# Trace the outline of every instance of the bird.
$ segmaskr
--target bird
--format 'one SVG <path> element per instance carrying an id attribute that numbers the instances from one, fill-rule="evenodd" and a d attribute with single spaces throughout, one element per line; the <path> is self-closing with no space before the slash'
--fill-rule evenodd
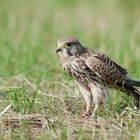
<path id="1" fill-rule="evenodd" d="M 74 37 L 63 37 L 57 40 L 57 46 L 56 53 L 59 55 L 60 63 L 62 67 L 69 75 L 75 79 L 80 91 L 82 94 L 85 100 L 86 104 L 86 110 L 84 114 L 86 116 L 95 115 L 97 109 L 105 104 L 108 98 L 108 91 L 110 88 L 113 89 L 118 90 L 125 93 L 130 96 L 132 96 L 135 100 L 135 104 L 138 109 L 140 106 L 140 92 L 136 87 L 140 87 L 140 81 L 130 78 L 126 69 L 116 63 L 111 59 L 103 53 L 94 51 L 88 48 L 84 47 L 78 39 Z M 95 104 L 94 109 L 92 114 L 90 111 L 90 107 L 93 102 Z"/>

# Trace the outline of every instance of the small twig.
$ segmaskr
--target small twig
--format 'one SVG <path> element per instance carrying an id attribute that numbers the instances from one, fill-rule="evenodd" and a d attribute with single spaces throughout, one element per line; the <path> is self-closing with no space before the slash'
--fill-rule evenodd
<path id="1" fill-rule="evenodd" d="M 10 104 L 0 113 L 0 117 L 9 109 L 10 109 L 13 104 Z"/>

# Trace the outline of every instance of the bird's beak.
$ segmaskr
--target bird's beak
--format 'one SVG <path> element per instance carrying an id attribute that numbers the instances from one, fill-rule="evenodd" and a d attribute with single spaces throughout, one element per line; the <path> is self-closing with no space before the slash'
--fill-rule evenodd
<path id="1" fill-rule="evenodd" d="M 56 48 L 56 53 L 60 52 L 61 50 L 62 52 L 62 48 L 58 48 L 57 50 Z"/>

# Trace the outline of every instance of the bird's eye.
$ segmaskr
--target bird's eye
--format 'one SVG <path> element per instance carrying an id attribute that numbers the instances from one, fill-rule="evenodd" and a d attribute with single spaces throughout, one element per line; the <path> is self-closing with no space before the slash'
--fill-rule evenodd
<path id="1" fill-rule="evenodd" d="M 66 44 L 68 47 L 72 45 L 72 43 L 68 43 Z"/>

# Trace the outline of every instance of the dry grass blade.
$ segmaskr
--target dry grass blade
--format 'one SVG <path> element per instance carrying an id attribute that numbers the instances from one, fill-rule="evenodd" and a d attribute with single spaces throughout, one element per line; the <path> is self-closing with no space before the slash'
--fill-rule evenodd
<path id="1" fill-rule="evenodd" d="M 10 109 L 13 104 L 12 103 L 10 104 L 0 113 L 0 117 L 6 112 Z"/>
<path id="2" fill-rule="evenodd" d="M 37 114 L 32 114 L 34 115 L 25 115 L 9 116 L 5 116 L 1 117 L 1 121 L 5 127 L 14 126 L 14 128 L 18 128 L 20 127 L 20 123 L 23 122 L 27 125 L 29 125 L 34 128 L 40 128 L 45 129 L 43 128 L 51 129 L 49 128 L 53 126 L 53 121 L 55 120 L 50 119 L 46 116 Z"/>
<path id="3" fill-rule="evenodd" d="M 37 136 L 41 133 L 54 127 L 54 120 L 47 117 L 47 116 L 36 114 L 32 114 L 34 115 L 21 115 L 13 116 L 15 115 L 11 116 L 4 116 L 0 118 L 0 123 L 1 127 L 0 128 L 6 132 L 7 132 L 8 134 L 10 129 L 10 133 L 16 133 L 22 130 L 23 129 L 25 133 L 31 137 L 31 138 L 35 138 Z"/>

